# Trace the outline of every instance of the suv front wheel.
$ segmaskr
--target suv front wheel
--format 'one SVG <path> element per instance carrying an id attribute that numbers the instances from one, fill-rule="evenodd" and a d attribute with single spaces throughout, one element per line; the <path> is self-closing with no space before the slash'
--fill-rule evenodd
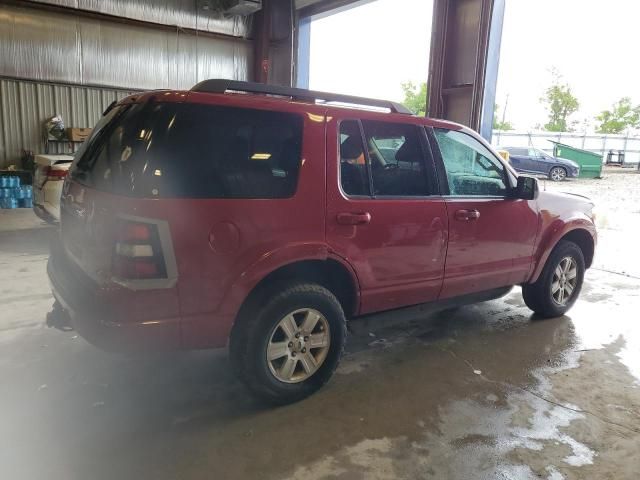
<path id="1" fill-rule="evenodd" d="M 565 240 L 561 240 L 551 253 L 538 280 L 532 284 L 527 284 L 522 287 L 523 298 L 527 306 L 536 313 L 544 317 L 554 317 L 563 315 L 572 307 L 579 295 L 583 282 L 585 270 L 585 263 L 582 251 L 575 243 Z"/>
<path id="2" fill-rule="evenodd" d="M 317 284 L 295 284 L 284 288 L 274 295 L 267 295 L 263 305 L 259 302 L 244 311 L 235 328 L 230 346 L 232 362 L 241 379 L 254 394 L 270 403 L 285 404 L 298 401 L 312 394 L 327 382 L 337 367 L 344 348 L 346 333 L 345 315 L 339 302 L 329 290 Z"/>

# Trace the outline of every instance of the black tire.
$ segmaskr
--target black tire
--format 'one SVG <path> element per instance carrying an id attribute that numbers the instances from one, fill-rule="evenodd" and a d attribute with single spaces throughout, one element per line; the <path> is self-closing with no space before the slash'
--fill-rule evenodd
<path id="1" fill-rule="evenodd" d="M 271 404 L 282 405 L 299 401 L 307 397 L 319 389 L 330 379 L 338 365 L 344 349 L 346 337 L 346 319 L 342 308 L 336 297 L 328 289 L 316 284 L 289 284 L 278 289 L 265 292 L 242 311 L 232 333 L 230 344 L 230 356 L 235 372 L 252 393 L 260 399 Z M 306 308 L 313 309 L 321 313 L 328 322 L 330 343 L 326 356 L 318 370 L 309 377 L 298 383 L 286 383 L 278 379 L 270 369 L 267 359 L 267 347 L 278 324 L 284 317 L 297 310 Z"/>
<path id="2" fill-rule="evenodd" d="M 563 167 L 559 167 L 557 166 L 552 168 L 549 172 L 549 179 L 555 182 L 559 182 L 564 180 L 566 179 L 568 174 L 567 170 Z M 559 175 L 554 175 L 554 171 L 557 171 Z"/>
<path id="3" fill-rule="evenodd" d="M 522 290 L 523 298 L 526 305 L 537 314 L 544 318 L 556 317 L 565 314 L 573 305 L 579 296 L 583 284 L 585 269 L 585 263 L 583 253 L 579 246 L 572 242 L 565 240 L 561 240 L 556 246 L 549 257 L 538 280 L 535 283 L 523 285 Z M 567 257 L 572 258 L 576 264 L 576 284 L 567 302 L 562 305 L 555 300 L 552 294 L 552 287 L 554 272 L 561 262 Z"/>

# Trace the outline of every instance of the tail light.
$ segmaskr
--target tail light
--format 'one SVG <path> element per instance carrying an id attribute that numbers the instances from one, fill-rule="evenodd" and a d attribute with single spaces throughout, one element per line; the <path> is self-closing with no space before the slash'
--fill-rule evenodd
<path id="1" fill-rule="evenodd" d="M 51 181 L 64 180 L 68 173 L 69 169 L 57 169 L 52 166 L 48 166 L 43 169 L 43 173 L 46 180 Z"/>
<path id="2" fill-rule="evenodd" d="M 112 273 L 116 279 L 127 280 L 166 279 L 167 275 L 165 260 L 160 239 L 157 225 L 153 224 L 133 221 L 120 221 L 118 227 L 115 246 L 112 259 Z"/>

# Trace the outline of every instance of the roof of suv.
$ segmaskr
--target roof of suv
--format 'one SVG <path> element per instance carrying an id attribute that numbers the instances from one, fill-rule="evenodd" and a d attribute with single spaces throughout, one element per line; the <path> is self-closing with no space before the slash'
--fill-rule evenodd
<path id="1" fill-rule="evenodd" d="M 185 102 L 193 94 L 197 95 L 204 94 L 220 95 L 224 96 L 228 93 L 236 94 L 240 97 L 258 98 L 262 101 L 293 102 L 307 104 L 311 106 L 335 109 L 350 109 L 368 107 L 375 109 L 387 109 L 388 112 L 373 110 L 374 113 L 387 114 L 419 118 L 431 126 L 448 128 L 458 130 L 468 130 L 464 126 L 450 121 L 417 116 L 403 105 L 393 101 L 354 96 L 274 85 L 223 79 L 210 79 L 198 83 L 190 90 L 158 90 L 138 93 L 121 100 L 122 103 L 139 102 L 151 97 L 162 96 L 164 101 L 177 102 Z"/>
<path id="2" fill-rule="evenodd" d="M 200 82 L 190 90 L 194 92 L 219 93 L 225 93 L 229 91 L 274 95 L 286 97 L 300 101 L 308 101 L 314 103 L 318 100 L 328 102 L 336 102 L 344 104 L 349 104 L 387 108 L 394 113 L 413 115 L 411 111 L 403 105 L 395 102 L 326 92 L 321 92 L 304 89 L 257 83 L 239 81 L 218 79 L 211 79 Z"/>

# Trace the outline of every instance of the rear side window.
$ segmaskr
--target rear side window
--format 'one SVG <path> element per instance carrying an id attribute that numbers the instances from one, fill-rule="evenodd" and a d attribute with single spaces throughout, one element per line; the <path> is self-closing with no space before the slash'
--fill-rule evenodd
<path id="1" fill-rule="evenodd" d="M 425 170 L 425 155 L 420 140 L 418 127 L 413 125 L 372 121 L 362 121 L 369 153 L 372 175 L 374 195 L 381 196 L 426 196 L 431 194 Z"/>
<path id="2" fill-rule="evenodd" d="M 342 189 L 345 194 L 353 196 L 404 197 L 431 195 L 435 189 L 430 184 L 426 166 L 427 155 L 420 140 L 420 128 L 415 125 L 364 120 L 348 120 L 340 123 L 340 178 Z"/>
<path id="3" fill-rule="evenodd" d="M 354 120 L 344 121 L 340 124 L 340 178 L 342 188 L 345 194 L 352 196 L 358 196 L 369 195 L 369 180 L 361 132 L 359 122 Z"/>
<path id="4" fill-rule="evenodd" d="M 72 175 L 80 181 L 98 189 L 125 195 L 155 198 L 177 197 L 188 198 L 288 198 L 295 193 L 301 160 L 303 120 L 301 116 L 288 113 L 195 104 L 146 103 L 131 105 L 116 112 L 111 123 L 84 153 Z"/>

